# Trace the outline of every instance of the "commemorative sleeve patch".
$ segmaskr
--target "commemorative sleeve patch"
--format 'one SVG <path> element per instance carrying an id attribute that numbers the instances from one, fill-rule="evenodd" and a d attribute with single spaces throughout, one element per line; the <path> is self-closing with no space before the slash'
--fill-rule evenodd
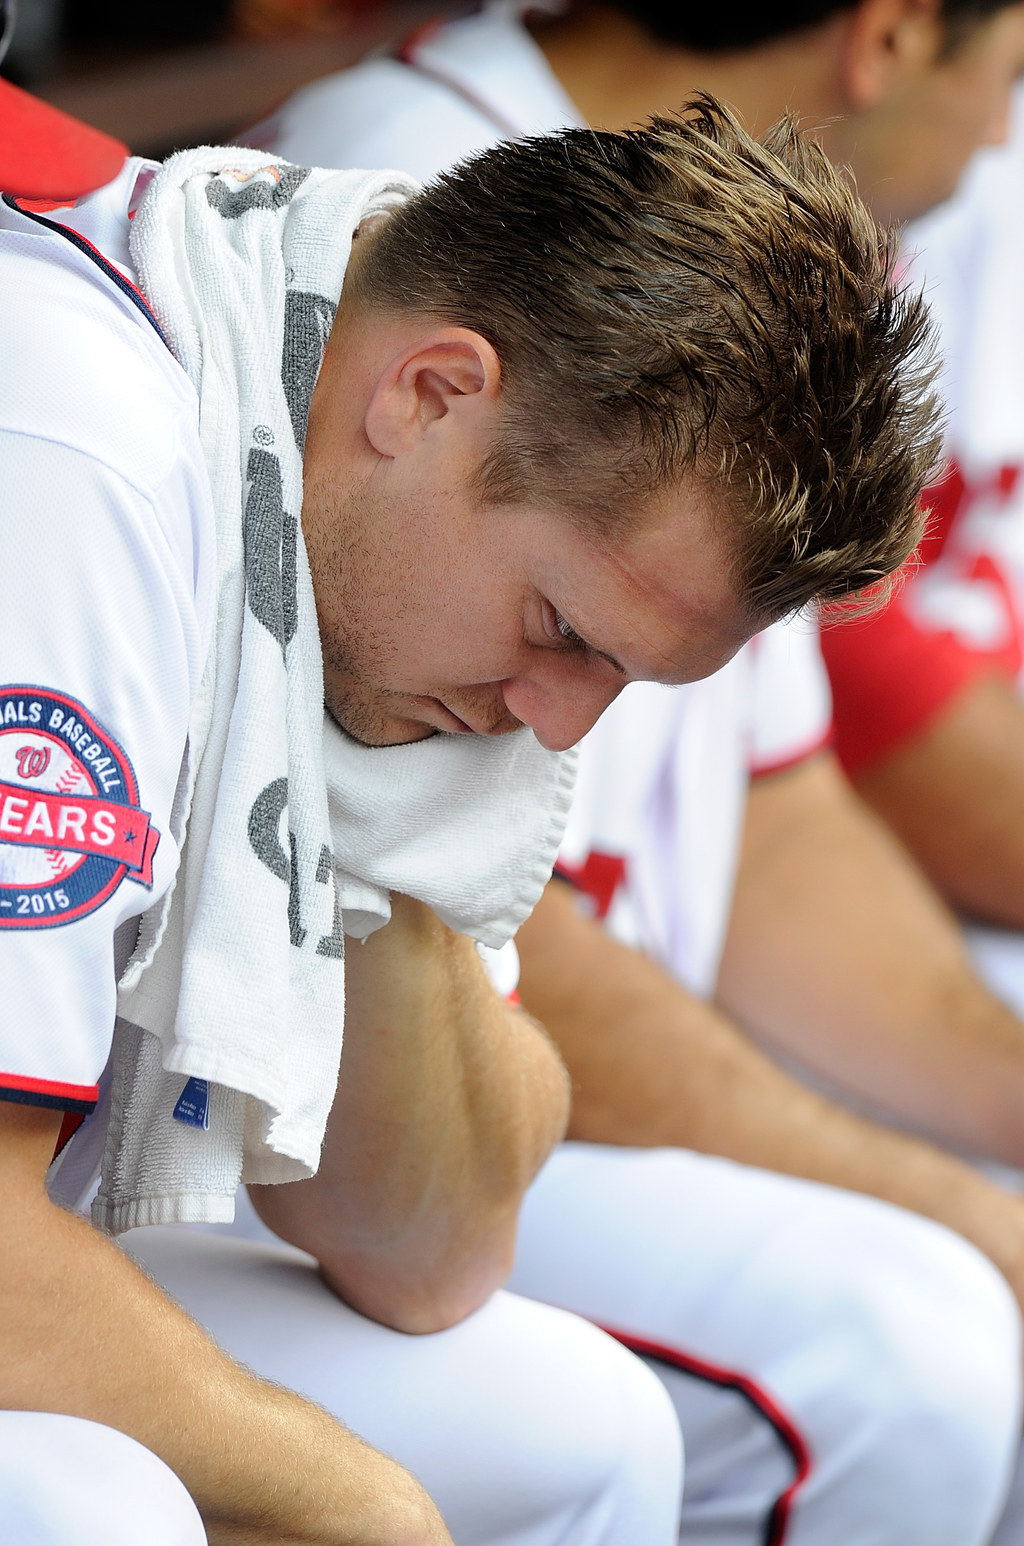
<path id="1" fill-rule="evenodd" d="M 147 888 L 153 884 L 152 863 L 160 836 L 141 807 L 134 770 L 124 751 L 80 702 L 64 694 L 31 686 L 0 686 L 0 928 L 53 927 L 79 919 L 104 904 L 126 877 Z"/>

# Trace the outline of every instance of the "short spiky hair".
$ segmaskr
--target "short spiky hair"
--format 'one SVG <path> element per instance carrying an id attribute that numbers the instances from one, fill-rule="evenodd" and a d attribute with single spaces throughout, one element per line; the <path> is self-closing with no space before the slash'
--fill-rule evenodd
<path id="1" fill-rule="evenodd" d="M 357 294 L 371 307 L 415 312 L 475 329 L 492 343 L 503 366 L 503 430 L 481 475 L 484 496 L 496 503 L 529 498 L 576 515 L 611 542 L 635 520 L 643 497 L 691 473 L 707 483 L 730 531 L 736 576 L 751 616 L 761 620 L 860 589 L 898 568 L 919 536 L 918 495 L 940 452 L 936 404 L 930 391 L 923 303 L 892 288 L 887 247 L 869 215 L 817 146 L 784 120 L 759 143 L 719 103 L 700 95 L 679 115 L 621 135 L 579 129 L 496 147 L 442 175 L 381 225 L 359 265 Z"/>

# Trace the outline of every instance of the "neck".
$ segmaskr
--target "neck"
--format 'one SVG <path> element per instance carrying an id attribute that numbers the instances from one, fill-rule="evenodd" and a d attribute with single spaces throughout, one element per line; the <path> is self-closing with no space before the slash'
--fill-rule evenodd
<path id="1" fill-rule="evenodd" d="M 750 50 L 700 54 L 655 39 L 631 17 L 609 5 L 585 5 L 556 21 L 539 24 L 534 36 L 552 70 L 585 119 L 596 128 L 621 131 L 657 113 L 676 110 L 698 89 L 709 92 L 735 107 L 749 130 L 760 134 L 787 111 L 795 111 L 803 124 L 814 127 L 842 113 L 844 105 L 834 61 L 839 53 L 834 33 L 846 25 L 842 11 L 822 24 Z"/>

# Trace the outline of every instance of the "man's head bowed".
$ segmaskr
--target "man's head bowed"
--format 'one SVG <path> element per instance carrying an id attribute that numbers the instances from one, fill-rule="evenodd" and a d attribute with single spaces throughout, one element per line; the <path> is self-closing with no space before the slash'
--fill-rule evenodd
<path id="1" fill-rule="evenodd" d="M 834 600 L 872 584 L 899 567 L 919 537 L 918 493 L 937 462 L 940 444 L 926 308 L 920 298 L 894 287 L 889 246 L 839 170 L 787 119 L 756 141 L 722 105 L 700 95 L 680 114 L 620 135 L 575 128 L 543 139 L 499 145 L 443 175 L 377 227 L 356 265 L 357 299 L 374 310 L 409 312 L 472 329 L 491 343 L 502 365 L 501 429 L 478 474 L 482 498 L 497 505 L 527 500 L 564 511 L 609 544 L 633 530 L 648 497 L 688 475 L 704 484 L 728 538 L 737 583 L 751 618 L 765 622 L 817 599 Z"/>

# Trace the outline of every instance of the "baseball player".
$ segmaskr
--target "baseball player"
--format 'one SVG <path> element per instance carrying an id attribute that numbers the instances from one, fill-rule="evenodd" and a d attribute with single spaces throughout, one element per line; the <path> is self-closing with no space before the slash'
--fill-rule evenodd
<path id="1" fill-rule="evenodd" d="M 989 1540 L 1003 1506 L 1018 1448 L 1017 1318 L 1005 1285 L 964 1241 L 871 1199 L 677 1150 L 645 1153 L 603 1146 L 667 1144 L 722 1150 L 736 1158 L 872 1193 L 953 1224 L 990 1253 L 1020 1292 L 1020 1210 L 964 1167 L 923 1144 L 873 1128 L 806 1093 L 664 975 L 623 951 L 607 960 L 602 938 L 554 889 L 523 934 L 524 994 L 564 1047 L 576 1090 L 572 1144 L 556 1153 L 527 1197 L 515 1286 L 616 1327 L 649 1355 L 671 1391 L 685 1432 L 690 1479 L 683 1514 L 684 1539 L 826 1541 Z M 627 8 L 585 10 L 532 33 L 495 9 L 415 35 L 397 52 L 302 90 L 250 138 L 317 159 L 399 157 L 420 176 L 503 135 L 536 133 L 560 122 L 623 122 L 705 80 L 769 115 L 774 68 L 784 95 L 817 46 L 826 64 L 843 48 L 861 94 L 879 62 L 930 37 L 930 66 L 864 98 L 842 145 L 865 141 L 877 157 L 854 164 L 878 191 L 886 215 L 915 213 L 951 187 L 974 143 L 998 134 L 1021 49 L 1019 8 L 982 20 L 951 78 L 936 13 L 865 5 L 829 16 L 785 46 L 695 59 L 679 46 L 657 49 L 644 24 L 673 39 L 672 26 L 715 27 L 720 18 L 667 19 Z M 892 957 L 927 940 L 943 988 L 954 978 L 973 1006 L 971 1031 L 990 1044 L 1019 1043 L 1019 1028 L 975 983 L 947 924 L 876 831 L 858 818 L 819 750 L 829 737 L 828 695 L 812 634 L 794 627 L 772 631 L 709 682 L 676 695 L 645 688 L 624 695 L 584 753 L 584 779 L 564 859 L 622 941 L 641 946 L 697 995 L 712 992 L 727 927 L 750 771 L 765 775 L 754 797 L 792 790 L 788 820 L 826 811 L 815 841 L 836 814 L 871 857 L 865 890 L 878 880 L 897 924 Z M 913 158 L 877 160 L 886 120 L 904 123 L 904 153 L 915 131 L 928 135 L 927 96 L 958 81 L 971 134 L 931 149 L 925 186 L 911 176 Z M 870 973 L 854 1036 L 878 1022 L 878 1039 L 901 1027 L 890 975 Z M 943 1135 L 986 1145 L 988 1105 L 973 1101 L 974 1124 Z M 840 990 L 805 1017 L 805 1046 L 815 1047 L 822 1015 L 841 1003 Z M 975 1042 L 948 1012 L 945 1020 L 965 1073 Z M 805 946 L 806 917 L 779 907 L 780 933 Z M 987 1063 L 987 1092 L 993 1095 L 1011 1069 L 1001 1056 Z M 1012 1096 L 1000 1126 L 1012 1145 Z M 1011 1508 L 1004 1529 L 1011 1540 L 1021 1516 Z M 792 1003 L 773 1019 L 792 1026 Z M 777 12 L 762 24 L 786 33 Z M 807 110 L 831 112 L 814 96 Z"/>
<path id="2" fill-rule="evenodd" d="M 935 447 L 933 416 L 906 378 L 923 336 L 917 304 L 890 305 L 873 230 L 823 161 L 783 130 L 769 153 L 710 103 L 628 140 L 577 135 L 492 154 L 465 177 L 419 198 L 399 175 L 316 173 L 242 150 L 189 152 L 162 168 L 138 161 L 55 219 L 8 200 L 0 236 L 6 375 L 0 418 L 10 539 L 26 580 L 5 615 L 0 901 L 6 1024 L 0 1114 L 7 1180 L 3 1273 L 5 1486 L 26 1541 L 212 1539 L 408 1542 L 668 1542 L 677 1530 L 679 1436 L 662 1388 L 635 1359 L 581 1321 L 491 1292 L 507 1271 L 520 1196 L 565 1121 L 565 1077 L 541 1032 L 492 994 L 471 942 L 388 882 L 376 840 L 420 769 L 441 768 L 422 843 L 403 869 L 445 911 L 450 842 L 432 841 L 467 756 L 491 817 L 510 785 L 519 824 L 539 805 L 540 854 L 558 831 L 568 783 L 553 749 L 576 741 L 631 675 L 694 677 L 719 665 L 763 617 L 900 561 L 915 535 L 917 486 Z M 702 239 L 718 188 L 721 251 L 710 286 L 736 261 L 754 286 L 772 275 L 734 235 L 762 199 L 750 234 L 770 233 L 780 177 L 804 200 L 813 273 L 804 321 L 775 342 L 833 376 L 836 343 L 816 301 L 838 241 L 860 270 L 859 324 L 879 357 L 872 457 L 855 461 L 845 504 L 817 504 L 826 418 L 760 424 L 782 466 L 774 523 L 810 518 L 805 569 L 763 547 L 770 520 L 752 524 L 739 593 L 722 523 L 634 443 L 626 531 L 613 531 L 624 497 L 623 400 L 588 386 L 575 402 L 589 433 L 604 401 L 612 462 L 573 457 L 573 492 L 590 514 L 559 515 L 581 348 L 618 382 L 656 281 L 678 271 L 656 239 L 635 316 L 609 358 L 606 309 L 565 341 L 582 191 L 594 182 L 595 262 L 646 252 L 641 233 L 611 239 L 606 214 L 640 209 L 663 177 L 669 222 L 687 210 L 679 157 L 701 164 Z M 56 1194 L 80 1196 L 104 1152 L 97 1216 L 116 1230 L 157 1218 L 217 1219 L 239 1173 L 255 1183 L 259 1209 L 304 1256 L 197 1236 L 182 1302 L 211 1275 L 227 1290 L 239 1333 L 251 1298 L 297 1383 L 332 1413 L 239 1368 L 97 1232 L 50 1200 L 41 1182 L 57 1146 Z M 489 342 L 464 309 L 474 273 L 491 303 L 521 277 L 531 319 Z M 550 279 L 560 221 L 528 211 L 512 190 L 522 178 L 574 212 L 562 279 Z M 551 350 L 536 355 L 535 304 L 553 282 L 564 377 L 555 389 Z M 344 931 L 371 938 L 344 965 L 345 1074 L 337 1081 Z M 53 1473 L 81 1478 L 74 1525 L 54 1502 Z M 342 1415 L 408 1463 L 430 1488 L 354 1436 L 334 1419 Z M 682 413 L 674 355 L 666 360 L 661 414 Z M 498 434 L 503 393 L 515 395 L 514 436 Z M 532 405 L 526 385 L 539 369 L 552 399 Z M 323 693 L 348 737 L 322 728 Z M 522 267 L 532 249 L 549 277 L 539 285 Z M 716 402 L 703 429 L 730 440 Z M 513 211 L 546 234 L 511 236 Z M 678 289 L 665 300 L 670 333 L 681 319 Z M 643 416 L 652 410 L 650 358 L 644 359 Z M 796 509 L 785 500 L 796 467 L 803 470 Z M 611 207 L 610 155 L 624 179 Z M 520 438 L 535 408 L 544 434 Z M 443 300 L 456 253 L 455 299 Z"/>
<path id="3" fill-rule="evenodd" d="M 953 201 L 908 229 L 904 245 L 914 273 L 934 297 L 943 337 L 944 393 L 949 407 L 948 442 L 954 465 L 934 495 L 931 527 L 921 552 L 923 567 L 911 574 L 894 604 L 866 626 L 827 632 L 823 637 L 835 694 L 838 752 L 862 793 L 903 835 L 953 901 L 970 914 L 1019 929 L 1024 919 L 1020 904 L 1022 799 L 1015 772 L 1024 750 L 1015 685 L 1021 668 L 1022 518 L 1019 348 L 1018 209 L 1024 135 L 1024 104 L 1018 89 L 1008 146 L 981 155 Z M 952 661 L 959 691 L 949 703 L 939 696 L 925 658 Z M 935 786 L 921 770 L 940 759 L 946 771 L 945 785 Z M 1018 1003 L 1022 997 L 1019 961 L 1008 978 Z M 925 662 L 923 669 L 891 671 L 891 662 Z M 860 712 L 869 696 L 874 707 L 869 717 Z"/>

